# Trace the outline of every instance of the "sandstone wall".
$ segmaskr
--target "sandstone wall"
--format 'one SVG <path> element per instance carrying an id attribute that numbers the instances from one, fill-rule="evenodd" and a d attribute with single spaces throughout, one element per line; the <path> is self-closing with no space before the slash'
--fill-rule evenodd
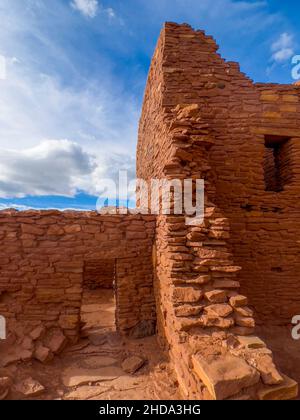
<path id="1" fill-rule="evenodd" d="M 159 333 L 172 359 L 180 385 L 186 397 L 199 399 L 254 398 L 264 394 L 266 386 L 278 385 L 285 391 L 284 380 L 274 366 L 271 353 L 257 337 L 253 336 L 255 324 L 252 311 L 247 305 L 247 298 L 239 294 L 240 284 L 236 276 L 240 269 L 233 245 L 235 236 L 230 239 L 230 217 L 224 204 L 219 198 L 219 171 L 215 166 L 216 146 L 224 147 L 224 136 L 228 135 L 227 125 L 228 111 L 226 83 L 234 80 L 234 71 L 243 79 L 244 84 L 236 87 L 238 92 L 253 84 L 238 72 L 234 64 L 225 65 L 224 61 L 216 54 L 217 46 L 211 37 L 207 37 L 202 31 L 195 32 L 187 25 L 179 25 L 168 23 L 162 31 L 152 63 L 147 84 L 140 126 L 137 154 L 137 167 L 138 177 L 148 180 L 152 178 L 183 179 L 205 179 L 205 222 L 192 227 L 186 224 L 185 215 L 159 216 L 157 220 L 155 263 L 155 280 Z M 223 157 L 223 170 L 227 175 L 229 184 L 234 180 L 224 168 L 227 159 Z M 226 202 L 231 202 L 231 196 L 226 196 Z M 249 341 L 254 345 L 252 351 L 248 345 Z M 211 97 L 216 102 L 210 106 Z"/>
<path id="2" fill-rule="evenodd" d="M 107 260 L 116 262 L 116 297 L 117 301 L 116 320 L 119 331 L 127 334 L 132 331 L 141 335 L 141 329 L 150 323 L 154 333 L 155 315 L 155 303 L 153 291 L 152 247 L 155 233 L 155 218 L 151 216 L 125 215 L 100 215 L 93 213 L 46 211 L 30 211 L 26 212 L 2 211 L 0 215 L 0 314 L 8 318 L 8 327 L 22 339 L 41 324 L 46 330 L 59 329 L 73 342 L 77 339 L 80 323 L 80 311 L 83 287 L 84 269 L 91 262 Z"/>
<path id="3" fill-rule="evenodd" d="M 218 47 L 213 39 L 205 35 L 203 31 L 194 31 L 187 25 L 167 24 L 162 35 L 165 45 L 165 52 L 162 60 L 163 82 L 157 81 L 156 90 L 164 93 L 161 101 L 161 115 L 166 115 L 179 104 L 197 104 L 200 110 L 201 120 L 208 125 L 212 135 L 213 143 L 210 155 L 210 161 L 215 177 L 214 184 L 216 191 L 214 202 L 230 221 L 231 235 L 229 242 L 234 258 L 234 263 L 243 267 L 239 277 L 243 291 L 249 298 L 251 305 L 255 308 L 257 319 L 277 323 L 288 323 L 299 310 L 300 294 L 298 283 L 300 264 L 298 239 L 300 226 L 300 210 L 297 198 L 300 191 L 299 167 L 300 163 L 300 87 L 295 85 L 255 84 L 240 71 L 238 64 L 224 61 L 217 52 Z M 283 151 L 283 156 L 286 174 L 281 174 L 285 182 L 281 192 L 266 191 L 264 164 L 266 152 L 265 137 L 278 136 L 289 140 Z M 157 166 L 162 157 L 156 153 L 153 168 Z M 182 154 L 182 162 L 188 160 Z"/>

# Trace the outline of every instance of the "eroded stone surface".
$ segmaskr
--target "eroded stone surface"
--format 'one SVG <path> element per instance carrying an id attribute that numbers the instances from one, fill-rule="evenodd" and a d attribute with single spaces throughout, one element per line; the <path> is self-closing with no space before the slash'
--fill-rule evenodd
<path id="1" fill-rule="evenodd" d="M 283 382 L 283 378 L 276 368 L 274 363 L 272 357 L 268 355 L 261 355 L 263 356 L 257 358 L 256 361 L 256 366 L 257 370 L 261 373 L 261 375 L 263 382 L 267 385 L 277 385 L 282 383 Z"/>
<path id="2" fill-rule="evenodd" d="M 199 302 L 202 298 L 203 297 L 203 293 L 201 290 L 195 289 L 191 287 L 183 287 L 179 288 L 179 287 L 175 289 L 173 294 L 173 298 L 176 303 L 195 303 Z"/>
<path id="3" fill-rule="evenodd" d="M 232 314 L 233 310 L 231 306 L 226 304 L 216 304 L 214 305 L 206 306 L 205 309 L 205 313 L 210 316 L 215 316 L 224 318 Z"/>
<path id="4" fill-rule="evenodd" d="M 81 386 L 77 389 L 66 394 L 63 398 L 65 400 L 88 400 L 92 398 L 98 397 L 102 394 L 111 390 L 113 388 L 112 387 L 108 385 L 108 386 L 102 384 L 100 385 L 95 386 L 91 386 L 85 385 L 86 386 Z"/>
<path id="5" fill-rule="evenodd" d="M 15 385 L 15 390 L 19 393 L 26 397 L 36 397 L 40 395 L 44 392 L 45 388 L 43 385 L 42 385 L 36 380 L 31 377 L 28 378 L 18 383 Z"/>
<path id="6" fill-rule="evenodd" d="M 246 306 L 248 304 L 248 300 L 247 297 L 240 295 L 235 296 L 230 298 L 230 303 L 232 307 L 236 308 Z"/>
<path id="7" fill-rule="evenodd" d="M 227 301 L 227 296 L 225 291 L 221 290 L 213 290 L 215 291 L 207 292 L 205 295 L 206 298 L 209 302 L 214 303 L 223 303 Z"/>
<path id="8" fill-rule="evenodd" d="M 36 349 L 34 355 L 35 358 L 42 363 L 46 363 L 50 362 L 53 358 L 53 355 L 50 349 L 46 347 L 41 344 L 39 344 Z"/>
<path id="9" fill-rule="evenodd" d="M 133 374 L 139 370 L 145 363 L 145 360 L 140 357 L 136 356 L 131 356 L 123 361 L 122 365 L 122 369 L 127 373 Z"/>
<path id="10" fill-rule="evenodd" d="M 224 357 L 212 356 L 205 358 L 198 354 L 193 357 L 193 365 L 196 373 L 208 389 L 213 398 L 217 400 L 225 399 L 239 393 L 243 389 L 249 387 L 258 383 L 260 378 L 258 372 L 253 368 L 249 366 L 246 362 L 239 358 L 228 355 Z"/>
<path id="11" fill-rule="evenodd" d="M 67 344 L 67 339 L 64 334 L 60 331 L 56 331 L 58 332 L 53 333 L 47 344 L 50 350 L 53 354 L 57 354 L 61 353 Z"/>
<path id="12" fill-rule="evenodd" d="M 85 369 L 75 366 L 73 366 L 65 369 L 62 375 L 62 380 L 63 384 L 67 387 L 72 387 L 76 386 L 105 381 L 110 381 L 119 377 L 124 374 L 123 370 L 117 367 L 104 367 L 96 369 Z"/>

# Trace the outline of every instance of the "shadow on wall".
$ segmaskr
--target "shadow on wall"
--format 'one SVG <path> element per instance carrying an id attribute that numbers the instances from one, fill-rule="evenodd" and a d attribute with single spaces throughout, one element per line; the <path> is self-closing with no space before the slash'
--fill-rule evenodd
<path id="1" fill-rule="evenodd" d="M 93 290 L 102 288 L 105 289 L 113 289 L 115 285 L 116 269 L 116 263 L 115 259 L 107 259 L 103 260 L 90 260 L 85 262 L 84 271 L 84 289 L 88 289 Z"/>

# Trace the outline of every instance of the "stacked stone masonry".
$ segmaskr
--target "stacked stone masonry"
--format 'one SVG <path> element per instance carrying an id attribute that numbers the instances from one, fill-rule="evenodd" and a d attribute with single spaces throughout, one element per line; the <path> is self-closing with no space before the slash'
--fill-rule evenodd
<path id="1" fill-rule="evenodd" d="M 221 399 L 265 399 L 294 398 L 297 392 L 297 384 L 278 372 L 273 362 L 272 352 L 254 335 L 255 317 L 261 322 L 288 323 L 298 311 L 300 296 L 297 286 L 299 270 L 299 246 L 297 235 L 300 212 L 296 197 L 300 186 L 297 161 L 300 149 L 300 91 L 298 86 L 256 85 L 239 70 L 238 64 L 224 61 L 217 52 L 218 47 L 213 39 L 187 25 L 167 23 L 161 33 L 149 73 L 140 125 L 137 155 L 137 176 L 149 181 L 153 178 L 182 179 L 205 179 L 205 221 L 197 226 L 187 226 L 184 215 L 159 216 L 157 220 L 156 241 L 156 263 L 154 280 L 159 336 L 170 353 L 182 390 L 188 398 Z M 270 177 L 270 167 L 277 179 L 267 189 L 266 178 Z M 272 154 L 266 162 L 270 147 Z"/>
<path id="2" fill-rule="evenodd" d="M 155 303 L 153 291 L 152 246 L 155 232 L 155 218 L 151 216 L 129 215 L 100 215 L 93 213 L 46 211 L 35 211 L 19 212 L 11 210 L 0 212 L 0 235 L 1 239 L 0 252 L 1 256 L 0 263 L 1 274 L 0 281 L 0 314 L 7 319 L 9 335 L 8 342 L 17 348 L 20 344 L 19 355 L 25 359 L 32 357 L 39 350 L 49 348 L 46 344 L 53 336 L 64 337 L 73 343 L 77 340 L 80 330 L 80 313 L 85 276 L 90 280 L 89 273 L 85 272 L 86 267 L 95 267 L 95 261 L 115 261 L 116 324 L 119 331 L 125 334 L 133 333 L 148 323 L 155 332 Z M 29 346 L 23 345 L 24 339 Z M 42 359 L 47 356 L 43 354 Z"/>

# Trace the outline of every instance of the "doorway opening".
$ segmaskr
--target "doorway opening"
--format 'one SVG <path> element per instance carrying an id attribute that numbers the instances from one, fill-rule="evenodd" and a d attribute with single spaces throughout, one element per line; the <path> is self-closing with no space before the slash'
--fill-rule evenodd
<path id="1" fill-rule="evenodd" d="M 85 262 L 83 278 L 83 295 L 81 311 L 81 337 L 95 337 L 95 340 L 101 342 L 101 337 L 103 338 L 106 334 L 111 333 L 116 331 L 116 298 L 115 294 L 116 282 L 116 260 L 112 259 L 107 259 L 103 260 L 89 260 Z"/>

